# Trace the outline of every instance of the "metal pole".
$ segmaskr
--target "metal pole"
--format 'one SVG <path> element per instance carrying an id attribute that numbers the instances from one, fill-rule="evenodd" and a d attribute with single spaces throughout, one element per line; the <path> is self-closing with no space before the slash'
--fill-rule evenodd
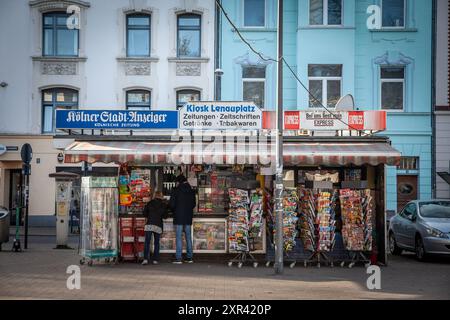
<path id="1" fill-rule="evenodd" d="M 25 207 L 25 234 L 24 245 L 24 249 L 28 249 L 28 226 L 29 206 L 29 178 L 28 171 L 27 171 L 24 178 L 25 180 L 25 191 L 24 195 Z M 26 165 L 29 166 L 29 164 Z M 27 170 L 28 170 L 28 168 L 26 169 Z"/>
<path id="2" fill-rule="evenodd" d="M 277 149 L 276 164 L 275 204 L 276 220 L 275 269 L 276 274 L 283 274 L 283 252 L 284 248 L 283 233 L 283 205 L 282 201 L 283 187 L 283 96 L 282 73 L 283 63 L 282 59 L 283 53 L 283 0 L 278 0 L 278 50 L 277 83 L 277 106 L 276 113 L 277 117 L 276 134 L 276 145 Z"/>

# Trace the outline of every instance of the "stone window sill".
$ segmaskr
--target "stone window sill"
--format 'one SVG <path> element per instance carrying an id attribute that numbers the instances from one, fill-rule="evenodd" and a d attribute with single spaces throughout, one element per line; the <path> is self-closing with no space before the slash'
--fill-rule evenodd
<path id="1" fill-rule="evenodd" d="M 200 63 L 205 63 L 209 62 L 210 59 L 207 57 L 195 57 L 185 58 L 173 57 L 169 57 L 167 61 L 177 63 L 181 62 Z"/>
<path id="2" fill-rule="evenodd" d="M 418 32 L 418 29 L 414 28 L 382 28 L 380 29 L 371 29 L 368 31 L 373 32 Z"/>
<path id="3" fill-rule="evenodd" d="M 87 59 L 87 57 L 70 57 L 52 56 L 33 56 L 31 57 L 33 61 L 50 62 L 85 62 Z"/>
<path id="4" fill-rule="evenodd" d="M 122 62 L 158 62 L 160 58 L 156 57 L 116 57 L 117 61 Z"/>

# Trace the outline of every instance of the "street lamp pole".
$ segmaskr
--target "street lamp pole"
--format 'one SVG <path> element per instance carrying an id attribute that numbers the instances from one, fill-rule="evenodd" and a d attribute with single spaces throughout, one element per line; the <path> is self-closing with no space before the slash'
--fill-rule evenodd
<path id="1" fill-rule="evenodd" d="M 276 121 L 276 146 L 277 150 L 276 161 L 275 201 L 276 227 L 275 258 L 275 270 L 276 274 L 283 274 L 283 252 L 284 248 L 283 233 L 283 205 L 282 201 L 283 189 L 283 90 L 282 80 L 283 60 L 282 61 L 283 53 L 283 0 L 278 0 L 278 26 L 277 30 L 278 42 L 277 46 L 278 51 L 277 62 L 278 60 L 277 71 L 277 98 Z"/>

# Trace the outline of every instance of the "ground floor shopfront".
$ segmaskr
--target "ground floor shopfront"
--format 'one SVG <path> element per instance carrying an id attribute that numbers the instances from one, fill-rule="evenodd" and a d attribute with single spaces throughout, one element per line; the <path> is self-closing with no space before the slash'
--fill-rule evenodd
<path id="1" fill-rule="evenodd" d="M 173 164 L 174 143 L 140 138 L 117 140 L 99 137 L 76 141 L 65 149 L 65 163 L 69 165 L 83 161 L 91 163 L 106 162 L 120 165 L 116 178 L 116 185 L 111 185 L 114 192 L 111 214 L 117 213 L 119 220 L 111 225 L 117 226 L 117 249 L 124 260 L 141 258 L 143 249 L 143 229 L 142 208 L 151 198 L 154 191 L 159 189 L 169 198 L 177 174 L 183 173 L 196 191 L 197 202 L 191 231 L 194 253 L 213 256 L 226 254 L 231 255 L 244 251 L 261 254 L 270 262 L 274 259 L 274 226 L 276 219 L 273 207 L 274 173 L 267 164 L 263 165 L 257 161 L 258 149 L 253 149 L 247 141 L 242 146 L 235 142 L 235 150 L 242 149 L 248 151 L 246 161 L 237 165 L 214 161 L 214 156 L 208 154 L 199 161 L 198 153 L 184 154 L 192 162 Z M 284 141 L 284 183 L 285 191 L 283 196 L 284 218 L 283 226 L 286 260 L 293 262 L 314 263 L 335 261 L 339 262 L 354 258 L 360 252 L 373 261 L 386 262 L 385 242 L 386 178 L 386 165 L 398 165 L 401 154 L 391 147 L 386 138 L 354 138 L 350 137 L 332 138 L 294 137 Z M 175 235 L 172 219 L 167 219 L 164 224 L 164 231 L 161 242 L 162 253 L 173 253 L 175 249 Z M 104 199 L 101 178 L 94 183 L 97 187 L 84 190 L 93 198 Z M 96 233 L 99 239 L 89 239 L 101 247 L 112 240 L 104 238 L 113 234 Z M 92 212 L 88 212 L 87 219 L 92 219 Z M 224 153 L 218 156 L 224 159 L 228 156 Z"/>

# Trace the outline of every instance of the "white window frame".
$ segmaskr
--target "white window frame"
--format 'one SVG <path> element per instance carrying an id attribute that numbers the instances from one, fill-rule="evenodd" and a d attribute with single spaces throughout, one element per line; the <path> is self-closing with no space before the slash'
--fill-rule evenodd
<path id="1" fill-rule="evenodd" d="M 380 66 L 379 75 L 380 82 L 379 97 L 380 104 L 379 108 L 384 111 L 391 112 L 403 112 L 405 111 L 406 93 L 406 84 L 405 80 L 406 76 L 406 67 L 404 66 Z M 403 102 L 402 109 L 383 109 L 382 106 L 383 101 L 382 100 L 383 93 L 382 90 L 383 83 L 401 83 L 403 84 L 402 88 L 403 88 L 402 92 L 403 96 Z M 390 79 L 383 79 L 381 76 L 381 72 L 382 68 L 391 68 L 389 67 L 396 68 L 403 68 L 404 72 L 404 76 L 403 79 L 396 78 Z"/>
<path id="2" fill-rule="evenodd" d="M 262 26 L 256 26 L 246 25 L 245 22 L 245 0 L 242 0 L 241 3 L 242 20 L 242 24 L 243 28 L 258 28 L 262 29 L 266 28 L 267 24 L 267 2 L 266 0 L 262 0 L 264 1 L 264 25 Z"/>
<path id="3" fill-rule="evenodd" d="M 328 25 L 328 0 L 322 0 L 323 2 L 323 23 L 321 24 L 311 24 L 311 10 L 310 6 L 311 4 L 311 0 L 308 0 L 308 25 L 313 28 L 316 27 L 341 27 L 345 24 L 343 23 L 344 17 L 344 0 L 341 0 L 341 23 L 339 24 Z"/>
<path id="4" fill-rule="evenodd" d="M 328 107 L 327 102 L 328 104 L 327 88 L 327 84 L 328 80 L 334 81 L 339 80 L 340 82 L 340 97 L 342 97 L 342 76 L 340 77 L 334 77 L 336 76 L 328 77 L 321 76 L 319 77 L 309 76 L 308 79 L 308 90 L 309 88 L 309 81 L 314 81 L 314 80 L 318 81 L 322 81 L 322 105 L 326 106 L 328 108 L 335 108 L 335 106 L 333 107 Z M 312 107 L 309 105 L 310 97 L 308 93 L 308 107 L 311 109 L 317 109 L 320 107 Z M 317 98 L 318 100 L 318 97 L 314 97 Z"/>
<path id="5" fill-rule="evenodd" d="M 264 102 L 262 106 L 260 106 L 261 109 L 265 109 L 266 105 L 266 82 L 266 78 L 242 78 L 242 99 L 244 99 L 244 82 L 263 82 L 264 84 L 264 92 L 263 94 Z M 243 73 L 243 69 L 247 67 L 258 67 L 256 66 L 249 65 L 248 66 L 244 66 L 242 67 L 242 71 Z M 265 72 L 267 72 L 267 68 L 265 68 Z"/>
<path id="6" fill-rule="evenodd" d="M 381 28 L 384 29 L 405 29 L 406 27 L 407 8 L 407 0 L 404 0 L 403 17 L 403 26 L 383 26 L 383 2 L 386 0 L 381 0 L 381 7 L 380 5 L 381 11 Z"/>

